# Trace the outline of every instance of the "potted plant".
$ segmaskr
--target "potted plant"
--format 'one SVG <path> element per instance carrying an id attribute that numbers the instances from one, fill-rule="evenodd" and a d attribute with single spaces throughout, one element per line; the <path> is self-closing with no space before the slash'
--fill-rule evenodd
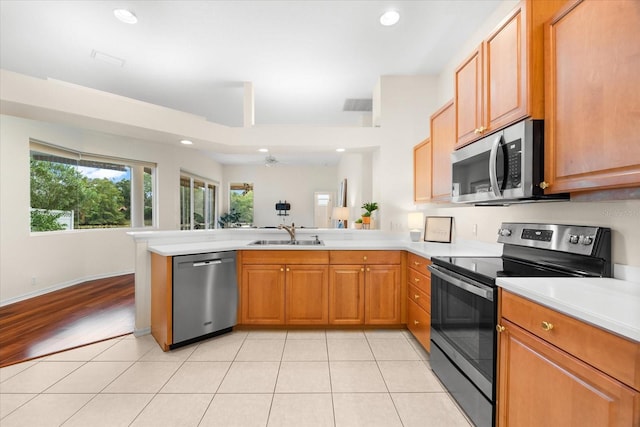
<path id="1" fill-rule="evenodd" d="M 365 210 L 365 213 L 362 214 L 362 220 L 363 224 L 369 225 L 371 221 L 371 216 L 374 211 L 378 209 L 378 207 L 377 202 L 368 202 L 363 204 L 361 208 Z"/>
<path id="2" fill-rule="evenodd" d="M 359 219 L 355 220 L 354 225 L 356 229 L 361 229 L 362 227 L 363 222 L 362 218 L 357 218 Z"/>

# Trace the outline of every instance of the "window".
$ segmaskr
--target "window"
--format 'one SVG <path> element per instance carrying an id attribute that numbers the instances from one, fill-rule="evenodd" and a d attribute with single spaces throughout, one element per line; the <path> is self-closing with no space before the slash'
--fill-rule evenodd
<path id="1" fill-rule="evenodd" d="M 35 141 L 30 141 L 30 198 L 31 232 L 80 229 L 103 228 L 142 227 L 153 225 L 153 179 L 155 171 L 155 164 L 82 153 Z"/>
<path id="2" fill-rule="evenodd" d="M 185 230 L 215 228 L 216 210 L 216 194 L 217 184 L 211 181 L 189 174 L 185 172 L 181 172 L 180 179 L 180 190 L 181 222 L 180 229 Z"/>
<path id="3" fill-rule="evenodd" d="M 253 185 L 252 183 L 230 183 L 230 213 L 237 215 L 237 223 L 240 225 L 253 225 L 253 204 L 254 200 Z"/>

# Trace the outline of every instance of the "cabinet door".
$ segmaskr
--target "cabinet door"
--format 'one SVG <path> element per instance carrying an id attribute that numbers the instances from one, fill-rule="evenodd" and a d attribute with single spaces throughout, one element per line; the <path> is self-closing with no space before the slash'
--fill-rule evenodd
<path id="1" fill-rule="evenodd" d="M 328 266 L 287 265 L 285 269 L 286 271 L 286 311 L 286 324 L 325 325 L 328 323 Z"/>
<path id="2" fill-rule="evenodd" d="M 400 302 L 401 292 L 401 267 L 393 265 L 386 266 L 382 265 L 365 266 L 365 324 L 401 324 L 401 306 Z"/>
<path id="3" fill-rule="evenodd" d="M 639 9 L 637 1 L 585 1 L 573 3 L 556 16 L 546 28 L 545 59 L 545 81 L 547 85 L 545 93 L 545 180 L 550 186 L 544 192 L 553 193 L 640 186 L 640 144 L 637 139 L 640 134 L 640 85 L 637 80 L 640 75 L 640 41 Z"/>
<path id="4" fill-rule="evenodd" d="M 335 265 L 330 267 L 329 294 L 329 323 L 343 325 L 355 325 L 364 323 L 365 285 L 365 278 L 364 267 L 361 265 Z"/>
<path id="5" fill-rule="evenodd" d="M 497 129 L 527 116 L 528 112 L 527 67 L 526 43 L 527 39 L 525 20 L 526 16 L 526 9 L 523 2 L 519 7 L 510 15 L 484 43 L 484 77 L 485 82 L 484 97 L 484 112 L 487 131 Z"/>
<path id="6" fill-rule="evenodd" d="M 255 324 L 272 325 L 285 323 L 285 279 L 284 266 L 280 265 L 243 265 L 242 272 L 241 297 L 241 320 L 243 324 Z"/>
<path id="7" fill-rule="evenodd" d="M 408 300 L 408 316 L 407 327 L 425 350 L 430 351 L 430 320 L 429 313 L 424 310 L 411 300 Z"/>
<path id="8" fill-rule="evenodd" d="M 438 111 L 431 118 L 431 135 L 432 157 L 431 172 L 432 170 L 432 186 L 431 195 L 433 201 L 446 201 L 450 200 L 452 187 L 451 154 L 454 150 L 455 138 L 455 111 L 453 101 L 451 101 Z"/>
<path id="9" fill-rule="evenodd" d="M 498 425 L 502 427 L 513 426 L 524 427 L 533 426 L 638 426 L 640 418 L 640 393 L 628 387 L 511 323 L 501 318 L 501 324 L 506 329 L 500 334 L 499 353 Z"/>
<path id="10" fill-rule="evenodd" d="M 480 46 L 455 70 L 455 96 L 454 100 L 455 108 L 455 147 L 459 148 L 467 144 L 477 138 L 484 128 L 483 109 L 483 83 L 482 46 Z"/>
<path id="11" fill-rule="evenodd" d="M 413 155 L 414 157 L 414 201 L 418 203 L 421 202 L 428 202 L 431 198 L 431 148 L 430 139 L 427 139 L 414 147 Z"/>

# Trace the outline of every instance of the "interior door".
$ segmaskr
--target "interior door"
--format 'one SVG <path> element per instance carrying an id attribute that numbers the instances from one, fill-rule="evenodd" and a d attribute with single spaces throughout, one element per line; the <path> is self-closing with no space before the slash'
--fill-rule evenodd
<path id="1" fill-rule="evenodd" d="M 330 228 L 331 220 L 331 210 L 334 205 L 335 193 L 331 192 L 314 192 L 314 227 L 323 228 Z"/>

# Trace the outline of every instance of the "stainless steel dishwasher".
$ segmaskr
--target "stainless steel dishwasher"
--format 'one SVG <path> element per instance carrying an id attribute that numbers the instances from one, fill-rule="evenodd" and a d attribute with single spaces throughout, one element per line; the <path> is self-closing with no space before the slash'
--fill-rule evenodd
<path id="1" fill-rule="evenodd" d="M 194 341 L 198 339 L 215 335 L 230 331 L 232 327 L 236 325 L 238 298 L 236 263 L 236 251 L 228 251 L 202 254 L 173 256 L 173 346 Z"/>

